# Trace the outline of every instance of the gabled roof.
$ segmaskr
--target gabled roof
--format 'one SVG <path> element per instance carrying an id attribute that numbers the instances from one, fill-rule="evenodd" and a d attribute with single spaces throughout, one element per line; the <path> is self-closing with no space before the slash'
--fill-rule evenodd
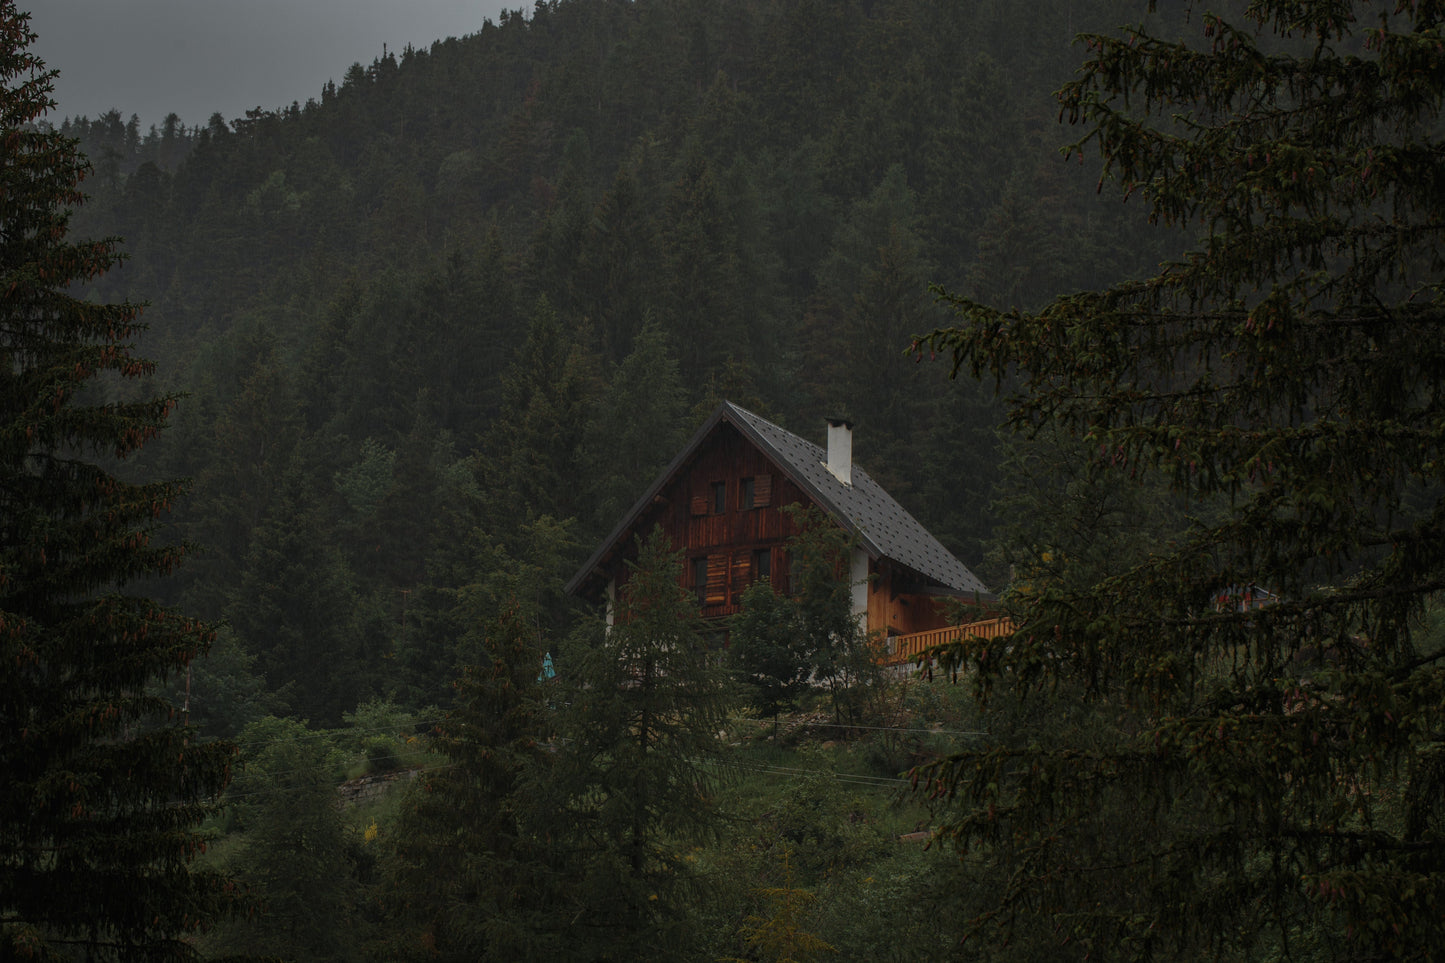
<path id="1" fill-rule="evenodd" d="M 946 594 L 991 596 L 980 581 L 855 463 L 851 471 L 851 485 L 845 485 L 826 467 L 827 451 L 730 402 L 723 401 L 566 586 L 567 593 L 575 594 L 636 522 L 664 486 L 677 474 L 721 423 L 731 424 L 758 448 L 823 510 L 858 541 L 859 546 L 873 559 L 886 559 L 911 571 Z"/>

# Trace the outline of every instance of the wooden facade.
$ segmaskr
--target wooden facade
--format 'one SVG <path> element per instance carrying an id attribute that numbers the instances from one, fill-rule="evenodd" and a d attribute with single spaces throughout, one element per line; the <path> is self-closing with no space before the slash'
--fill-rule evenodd
<path id="1" fill-rule="evenodd" d="M 619 588 L 627 581 L 627 561 L 636 557 L 635 535 L 648 533 L 659 524 L 683 558 L 683 584 L 697 596 L 704 617 L 719 618 L 737 613 L 743 592 L 758 578 L 766 578 L 777 592 L 786 592 L 788 566 L 785 545 L 798 530 L 782 507 L 793 504 L 810 504 L 808 497 L 733 426 L 723 423 L 704 447 L 666 483 L 637 518 L 604 566 L 606 578 Z"/>

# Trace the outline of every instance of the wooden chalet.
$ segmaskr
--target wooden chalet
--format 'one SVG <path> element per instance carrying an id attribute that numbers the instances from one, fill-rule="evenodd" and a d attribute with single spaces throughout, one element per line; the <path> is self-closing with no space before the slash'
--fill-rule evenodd
<path id="1" fill-rule="evenodd" d="M 660 525 L 684 557 L 682 582 L 698 599 L 704 618 L 720 619 L 737 613 L 744 590 L 756 580 L 765 579 L 780 593 L 788 590 L 787 542 L 798 531 L 783 507 L 791 505 L 816 506 L 851 535 L 855 545 L 849 565 L 854 611 L 870 632 L 886 639 L 892 659 L 900 661 L 918 651 L 924 638 L 938 642 L 961 631 L 950 625 L 943 599 L 992 600 L 982 583 L 858 466 L 851 462 L 851 425 L 838 419 L 829 421 L 827 450 L 727 401 L 718 407 L 566 586 L 568 593 L 607 604 L 610 620 L 613 600 L 628 574 L 627 561 L 636 555 L 636 537 Z M 976 634 L 994 635 L 980 622 L 967 630 Z"/>

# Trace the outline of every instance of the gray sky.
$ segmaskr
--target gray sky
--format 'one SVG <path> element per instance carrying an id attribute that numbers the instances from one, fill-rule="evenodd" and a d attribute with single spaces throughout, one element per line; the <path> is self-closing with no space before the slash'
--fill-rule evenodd
<path id="1" fill-rule="evenodd" d="M 228 121 L 257 106 L 272 109 L 320 97 L 321 87 L 329 78 L 339 83 L 351 63 L 369 64 L 387 48 L 398 52 L 408 43 L 424 49 L 437 39 L 476 33 L 487 18 L 496 20 L 503 9 L 531 8 L 528 0 L 218 0 L 19 0 L 20 9 L 31 9 L 31 28 L 40 35 L 32 48 L 51 68 L 61 71 L 53 93 L 60 106 L 47 118 L 55 122 L 66 116 L 97 116 L 111 108 L 139 115 L 143 131 L 173 110 L 187 126 L 203 125 L 218 110 Z"/>

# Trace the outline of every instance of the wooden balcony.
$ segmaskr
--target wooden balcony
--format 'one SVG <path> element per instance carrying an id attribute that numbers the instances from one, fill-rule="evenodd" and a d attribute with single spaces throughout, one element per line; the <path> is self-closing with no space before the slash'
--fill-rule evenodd
<path id="1" fill-rule="evenodd" d="M 1006 615 L 992 619 L 926 631 L 893 636 L 888 638 L 884 665 L 902 665 L 910 663 L 922 652 L 936 645 L 965 637 L 994 638 L 1010 634 L 1015 630 L 1012 621 Z"/>

